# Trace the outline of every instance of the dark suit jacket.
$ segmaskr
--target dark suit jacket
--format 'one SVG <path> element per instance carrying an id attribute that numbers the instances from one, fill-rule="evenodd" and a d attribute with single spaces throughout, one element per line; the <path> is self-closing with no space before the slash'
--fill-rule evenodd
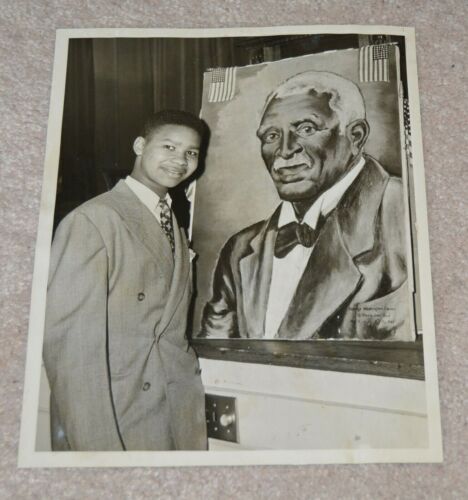
<path id="1" fill-rule="evenodd" d="M 56 233 L 52 248 L 47 303 L 44 348 L 44 361 L 51 389 L 52 436 L 54 449 L 88 450 L 140 450 L 207 449 L 203 390 L 198 361 L 185 336 L 187 315 L 191 292 L 189 252 L 185 236 L 173 218 L 176 250 L 174 259 L 168 240 L 154 217 L 124 182 L 120 181 L 113 190 L 89 201 L 76 209 L 63 220 Z"/>
<path id="2" fill-rule="evenodd" d="M 337 338 L 413 340 L 408 317 L 409 296 L 407 286 L 404 202 L 401 180 L 389 175 L 373 158 L 366 156 L 365 166 L 333 211 L 327 218 L 285 317 L 280 326 L 276 338 L 289 339 Z M 212 298 L 204 309 L 201 336 L 262 338 L 264 334 L 265 317 L 272 271 L 274 246 L 280 207 L 270 219 L 256 223 L 233 236 L 225 245 L 220 254 L 214 276 Z"/>

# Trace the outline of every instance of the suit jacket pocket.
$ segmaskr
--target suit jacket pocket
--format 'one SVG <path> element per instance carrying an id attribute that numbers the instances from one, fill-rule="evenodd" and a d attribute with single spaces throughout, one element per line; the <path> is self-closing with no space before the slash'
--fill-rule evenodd
<path id="1" fill-rule="evenodd" d="M 388 294 L 373 300 L 361 303 L 356 305 L 356 327 L 357 337 L 362 339 L 385 340 L 410 341 L 415 340 L 414 333 L 411 328 L 411 324 L 410 320 L 408 284 L 406 279 L 402 285 L 395 290 Z"/>
<path id="2" fill-rule="evenodd" d="M 154 349 L 155 339 L 132 334 L 128 334 L 117 339 L 111 339 L 109 343 L 109 357 L 110 371 L 112 379 L 125 377 L 130 374 L 141 373 L 145 370 L 145 366 L 151 359 L 151 354 Z"/>
<path id="3" fill-rule="evenodd" d="M 164 336 L 162 336 L 158 344 L 158 348 L 161 359 L 163 363 L 167 381 L 169 383 L 185 379 L 189 379 L 195 375 L 199 375 L 200 371 L 198 359 L 194 350 L 188 344 L 182 345 L 176 345 L 164 338 Z"/>

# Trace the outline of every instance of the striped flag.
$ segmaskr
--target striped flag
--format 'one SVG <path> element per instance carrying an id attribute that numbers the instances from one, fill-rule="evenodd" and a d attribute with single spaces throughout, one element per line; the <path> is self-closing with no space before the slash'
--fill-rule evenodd
<path id="1" fill-rule="evenodd" d="M 211 81 L 209 85 L 208 102 L 221 102 L 230 100 L 234 97 L 235 91 L 236 71 L 236 67 L 231 67 L 227 68 L 216 68 L 211 71 Z"/>
<path id="2" fill-rule="evenodd" d="M 378 45 L 369 45 L 360 48 L 359 57 L 359 73 L 361 82 L 389 82 L 389 47 L 385 44 L 380 44 Z"/>

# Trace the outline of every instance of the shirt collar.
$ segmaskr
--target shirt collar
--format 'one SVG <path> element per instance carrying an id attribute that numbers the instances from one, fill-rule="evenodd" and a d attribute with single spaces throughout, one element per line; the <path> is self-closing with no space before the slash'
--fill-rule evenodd
<path id="1" fill-rule="evenodd" d="M 320 195 L 306 213 L 302 222 L 307 224 L 314 230 L 320 215 L 328 215 L 338 204 L 344 194 L 359 174 L 364 166 L 365 160 L 362 156 L 346 175 L 326 191 Z M 292 203 L 288 202 L 283 202 L 280 215 L 278 222 L 278 228 L 292 222 L 297 222 L 297 218 Z"/>
<path id="2" fill-rule="evenodd" d="M 160 200 L 159 196 L 149 188 L 140 182 L 129 175 L 124 179 L 128 186 L 145 206 L 152 212 L 154 212 Z M 169 194 L 167 193 L 164 199 L 170 207 L 172 204 L 172 200 Z"/>

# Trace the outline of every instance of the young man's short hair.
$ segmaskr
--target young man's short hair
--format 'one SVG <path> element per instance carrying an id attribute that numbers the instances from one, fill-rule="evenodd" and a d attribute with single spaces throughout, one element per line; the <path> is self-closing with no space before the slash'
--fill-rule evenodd
<path id="1" fill-rule="evenodd" d="M 148 117 L 143 127 L 141 136 L 147 139 L 159 128 L 165 125 L 178 125 L 185 126 L 194 130 L 198 133 L 201 139 L 203 139 L 206 133 L 206 125 L 201 119 L 192 113 L 180 110 L 162 110 Z"/>

